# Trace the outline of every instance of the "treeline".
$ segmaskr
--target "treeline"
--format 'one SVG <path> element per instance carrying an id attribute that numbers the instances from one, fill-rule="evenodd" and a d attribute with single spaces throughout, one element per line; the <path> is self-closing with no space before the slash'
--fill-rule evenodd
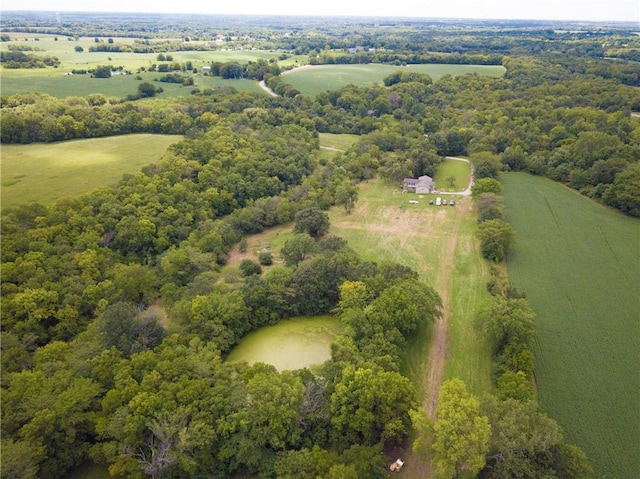
<path id="1" fill-rule="evenodd" d="M 60 60 L 56 57 L 47 55 L 43 56 L 25 53 L 19 50 L 10 50 L 8 51 L 0 51 L 0 63 L 5 68 L 14 69 L 18 69 L 22 68 L 26 69 L 45 68 L 48 66 L 52 67 L 56 67 L 60 65 Z"/>
<path id="2" fill-rule="evenodd" d="M 458 53 L 433 53 L 419 54 L 403 53 L 384 51 L 371 51 L 353 48 L 353 52 L 345 51 L 323 51 L 318 54 L 316 51 L 309 54 L 309 64 L 313 65 L 328 64 L 365 64 L 376 63 L 400 65 L 415 64 L 445 64 L 486 65 L 502 65 L 503 55 L 462 54 Z"/>

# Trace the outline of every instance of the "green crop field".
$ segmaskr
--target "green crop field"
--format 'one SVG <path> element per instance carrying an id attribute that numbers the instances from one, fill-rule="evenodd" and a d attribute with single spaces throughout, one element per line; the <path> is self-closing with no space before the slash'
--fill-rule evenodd
<path id="1" fill-rule="evenodd" d="M 409 65 L 404 67 L 384 64 L 368 64 L 364 65 L 326 65 L 312 66 L 294 71 L 284 76 L 282 80 L 288 83 L 305 95 L 313 96 L 326 91 L 336 90 L 351 84 L 358 86 L 367 86 L 377 84 L 382 85 L 385 77 L 398 71 L 416 72 L 429 74 L 434 81 L 448 74 L 455 76 L 471 73 L 478 73 L 482 75 L 498 77 L 504 75 L 505 68 L 501 66 L 433 64 Z"/>
<path id="2" fill-rule="evenodd" d="M 540 398 L 544 407 L 563 427 L 567 442 L 579 444 L 595 464 L 598 477 L 617 478 L 640 477 L 640 248 L 640 221 L 608 209 L 550 180 L 523 174 L 503 174 L 508 220 L 517 231 L 516 244 L 509 258 L 509 277 L 516 287 L 527 292 L 530 303 L 537 315 L 538 334 L 534 350 L 536 358 L 535 366 Z"/>
<path id="3" fill-rule="evenodd" d="M 159 159 L 165 152 L 170 144 L 178 141 L 183 137 L 176 135 L 135 134 L 131 135 L 61 142 L 57 143 L 20 145 L 0 145 L 0 162 L 2 183 L 1 194 L 1 204 L 3 208 L 31 202 L 38 202 L 44 204 L 52 203 L 59 198 L 87 193 L 98 187 L 115 184 L 126 173 L 133 173 L 143 166 Z"/>

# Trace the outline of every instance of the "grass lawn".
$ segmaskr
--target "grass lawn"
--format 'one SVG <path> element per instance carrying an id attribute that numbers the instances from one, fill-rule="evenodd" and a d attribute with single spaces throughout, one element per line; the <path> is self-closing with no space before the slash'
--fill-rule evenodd
<path id="1" fill-rule="evenodd" d="M 640 477 L 640 296 L 640 221 L 604 207 L 550 180 L 518 173 L 502 175 L 508 220 L 517 231 L 515 247 L 509 257 L 509 276 L 516 287 L 527 292 L 530 303 L 537 316 L 537 340 L 534 346 L 536 375 L 540 399 L 545 409 L 563 427 L 566 441 L 581 446 L 595 465 L 597 477 L 621 478 Z"/>
<path id="2" fill-rule="evenodd" d="M 429 64 L 400 66 L 381 64 L 369 64 L 365 65 L 321 65 L 299 70 L 283 76 L 283 80 L 297 89 L 304 95 L 314 96 L 320 93 L 339 89 L 350 84 L 358 86 L 367 86 L 377 84 L 382 85 L 385 77 L 398 71 L 408 71 L 429 74 L 434 81 L 447 74 L 455 76 L 471 73 L 478 73 L 482 75 L 498 77 L 504 75 L 505 70 L 503 66 Z"/>
<path id="3" fill-rule="evenodd" d="M 1 194 L 2 208 L 30 202 L 37 202 L 47 204 L 66 196 L 74 196 L 89 192 L 96 188 L 114 184 L 121 179 L 123 174 L 136 172 L 143 166 L 159 159 L 165 152 L 170 144 L 180 141 L 182 137 L 178 135 L 135 134 L 121 136 L 91 139 L 74 140 L 56 143 L 20 145 L 0 145 L 0 163 L 2 183 Z"/>
<path id="4" fill-rule="evenodd" d="M 442 192 L 461 191 L 465 190 L 469 184 L 471 176 L 471 172 L 470 165 L 466 162 L 458 160 L 447 159 L 440 164 L 434 176 L 434 187 Z M 453 185 L 450 186 L 449 178 L 454 178 Z"/>

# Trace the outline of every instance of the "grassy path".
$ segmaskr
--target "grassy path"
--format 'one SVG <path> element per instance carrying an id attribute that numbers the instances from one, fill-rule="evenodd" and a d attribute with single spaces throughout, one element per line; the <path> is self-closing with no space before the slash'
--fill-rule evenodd
<path id="1" fill-rule="evenodd" d="M 429 355 L 429 365 L 425 389 L 426 391 L 423 407 L 430 419 L 434 420 L 437 406 L 438 393 L 443 380 L 447 355 L 447 327 L 451 311 L 451 297 L 452 273 L 454 266 L 454 258 L 458 233 L 463 215 L 456 215 L 453 222 L 450 235 L 443 256 L 440 261 L 435 287 L 441 296 L 443 305 L 441 318 L 435 323 L 434 334 Z M 464 208 L 470 208 L 468 201 Z"/>

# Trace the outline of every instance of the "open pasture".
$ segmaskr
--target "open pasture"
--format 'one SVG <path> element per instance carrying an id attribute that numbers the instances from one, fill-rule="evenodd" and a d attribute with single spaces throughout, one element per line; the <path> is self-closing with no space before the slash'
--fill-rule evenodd
<path id="1" fill-rule="evenodd" d="M 534 346 L 536 375 L 540 399 L 545 409 L 563 427 L 566 441 L 581 446 L 595 465 L 597 477 L 640 477 L 640 373 L 640 222 L 604 207 L 551 180 L 518 173 L 510 173 L 500 177 L 504 184 L 508 220 L 517 232 L 516 243 L 509 257 L 509 276 L 515 287 L 527 292 L 530 303 L 537 316 L 537 340 Z"/>
<path id="2" fill-rule="evenodd" d="M 102 138 L 75 140 L 57 143 L 20 145 L 0 145 L 2 187 L 1 192 L 2 208 L 33 202 L 49 204 L 63 197 L 87 193 L 98 187 L 111 185 L 120 180 L 123 174 L 136 172 L 143 166 L 159 159 L 171 144 L 181 140 L 182 136 L 174 135 L 134 134 L 130 135 Z"/>
<path id="3" fill-rule="evenodd" d="M 384 78 L 398 71 L 403 71 L 429 74 L 435 82 L 444 75 L 458 76 L 468 73 L 477 73 L 482 75 L 498 77 L 504 75 L 505 68 L 501 66 L 469 65 L 429 64 L 399 66 L 380 64 L 367 64 L 363 65 L 326 65 L 308 66 L 291 72 L 284 76 L 284 81 L 290 84 L 305 95 L 312 96 L 327 91 L 337 90 L 351 84 L 358 86 L 368 86 L 376 84 L 382 85 Z"/>
<path id="4" fill-rule="evenodd" d="M 475 236 L 475 218 L 471 197 L 457 197 L 457 207 L 428 205 L 434 195 L 402 194 L 400 187 L 377 180 L 371 180 L 360 185 L 359 200 L 353 212 L 347 215 L 341 207 L 330 210 L 331 232 L 347 240 L 363 259 L 377 262 L 394 261 L 410 267 L 417 271 L 423 281 L 433 287 L 442 297 L 447 296 L 448 311 L 447 349 L 445 377 L 460 377 L 474 393 L 490 392 L 491 354 L 490 347 L 479 334 L 474 325 L 477 310 L 489 297 L 485 287 L 489 275 L 479 253 Z M 411 378 L 423 395 L 428 367 L 429 348 L 432 337 L 432 327 L 419 333 L 410 346 L 403 369 Z M 410 199 L 418 200 L 418 204 L 409 204 Z"/>

